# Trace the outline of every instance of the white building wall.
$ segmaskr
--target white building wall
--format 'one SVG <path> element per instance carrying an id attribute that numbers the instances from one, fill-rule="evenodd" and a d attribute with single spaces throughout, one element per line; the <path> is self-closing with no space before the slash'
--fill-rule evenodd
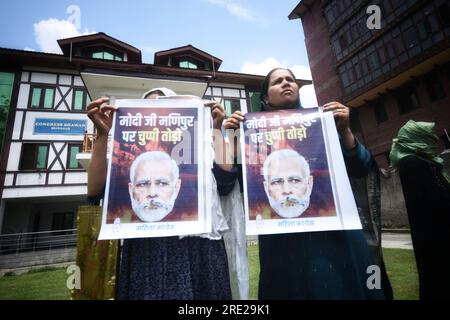
<path id="1" fill-rule="evenodd" d="M 50 184 L 61 184 L 62 182 L 62 178 L 63 174 L 61 173 L 49 173 L 49 177 L 48 182 Z"/>
<path id="2" fill-rule="evenodd" d="M 71 184 L 70 183 L 76 184 L 81 183 L 87 183 L 87 173 L 85 172 L 74 172 L 72 173 L 66 172 L 65 179 L 65 183 Z"/>
<path id="3" fill-rule="evenodd" d="M 12 174 L 6 174 L 5 177 L 4 185 L 7 186 L 12 186 L 13 184 L 14 175 Z"/>
<path id="4" fill-rule="evenodd" d="M 20 158 L 21 150 L 21 143 L 19 142 L 12 142 L 10 146 L 9 156 L 8 158 L 7 171 L 17 171 L 19 167 Z"/>
<path id="5" fill-rule="evenodd" d="M 18 173 L 16 179 L 16 186 L 40 185 L 41 185 L 45 184 L 46 178 L 46 173 Z"/>
<path id="6" fill-rule="evenodd" d="M 75 86 L 79 86 L 84 87 L 84 85 L 83 81 L 82 81 L 80 76 L 75 76 L 74 79 L 74 84 Z"/>
<path id="7" fill-rule="evenodd" d="M 93 124 L 89 121 L 85 112 L 71 112 L 74 85 L 78 88 L 84 88 L 84 84 L 78 75 L 60 73 L 56 70 L 35 71 L 31 69 L 23 71 L 20 78 L 22 82 L 19 87 L 17 110 L 13 126 L 13 132 L 6 170 L 4 187 L 2 199 L 76 195 L 86 195 L 87 173 L 70 170 L 66 171 L 68 152 L 68 143 L 82 143 L 84 137 L 83 134 L 78 135 L 50 134 L 34 134 L 34 127 L 37 118 L 78 120 L 85 120 L 87 132 L 93 132 Z M 47 164 L 49 170 L 58 172 L 36 172 L 40 170 L 18 172 L 21 159 L 23 144 L 35 142 L 49 143 L 49 150 Z M 47 110 L 28 109 L 31 85 L 55 86 L 55 98 L 53 109 Z M 59 104 L 58 110 L 67 112 L 55 112 L 54 108 Z M 78 186 L 64 186 L 64 184 L 82 184 Z M 66 174 L 63 181 L 64 170 Z"/>
<path id="8" fill-rule="evenodd" d="M 60 75 L 59 80 L 59 84 L 61 85 L 65 85 L 70 86 L 72 82 L 72 76 L 70 75 Z"/>
<path id="9" fill-rule="evenodd" d="M 30 85 L 28 84 L 21 84 L 19 88 L 18 100 L 17 105 L 17 109 L 26 109 L 28 106 L 28 102 L 30 91 Z"/>
<path id="10" fill-rule="evenodd" d="M 37 83 L 52 84 L 56 84 L 57 82 L 57 76 L 56 74 L 46 73 L 33 72 L 31 75 L 31 82 Z"/>
<path id="11" fill-rule="evenodd" d="M 47 186 L 43 187 L 41 186 L 39 187 L 17 188 L 10 188 L 4 189 L 2 197 L 3 199 L 22 198 L 43 197 L 47 197 L 50 195 L 53 197 L 61 196 L 80 195 L 85 196 L 87 193 L 87 186 Z"/>
<path id="12" fill-rule="evenodd" d="M 20 134 L 22 123 L 23 115 L 24 113 L 20 111 L 17 111 L 15 117 L 13 129 L 12 139 L 16 139 L 14 140 L 20 139 Z"/>

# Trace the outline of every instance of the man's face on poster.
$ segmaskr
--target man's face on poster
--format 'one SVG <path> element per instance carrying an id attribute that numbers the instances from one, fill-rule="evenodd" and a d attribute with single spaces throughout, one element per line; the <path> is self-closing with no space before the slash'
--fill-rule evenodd
<path id="1" fill-rule="evenodd" d="M 129 183 L 129 191 L 133 210 L 140 220 L 147 222 L 151 222 L 160 221 L 169 214 L 172 210 L 180 189 L 181 180 L 175 177 L 174 166 L 171 162 L 172 160 L 159 159 L 157 160 L 144 160 L 140 162 L 136 168 L 134 180 Z"/>
<path id="2" fill-rule="evenodd" d="M 264 187 L 272 209 L 280 216 L 284 218 L 295 218 L 301 216 L 308 207 L 313 184 L 313 178 L 309 173 L 309 166 L 306 173 L 305 166 L 309 165 L 300 159 L 300 156 L 290 156 L 282 158 L 276 158 L 271 161 L 267 169 L 267 175 L 264 182 Z"/>

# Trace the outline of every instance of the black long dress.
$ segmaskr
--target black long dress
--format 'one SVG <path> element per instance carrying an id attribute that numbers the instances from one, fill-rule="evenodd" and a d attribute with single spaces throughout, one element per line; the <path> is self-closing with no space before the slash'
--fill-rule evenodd
<path id="1" fill-rule="evenodd" d="M 228 266 L 223 239 L 219 240 L 213 240 L 197 237 L 187 237 L 180 239 L 176 237 L 157 237 L 159 238 L 126 239 L 122 249 L 119 278 L 116 299 L 170 300 L 174 299 L 181 300 L 231 299 L 231 292 L 228 271 Z"/>
<path id="2" fill-rule="evenodd" d="M 433 162 L 414 156 L 409 156 L 400 160 L 398 167 L 410 225 L 414 250 L 419 277 L 419 293 L 420 299 L 450 299 L 450 185 L 441 173 L 442 167 Z"/>

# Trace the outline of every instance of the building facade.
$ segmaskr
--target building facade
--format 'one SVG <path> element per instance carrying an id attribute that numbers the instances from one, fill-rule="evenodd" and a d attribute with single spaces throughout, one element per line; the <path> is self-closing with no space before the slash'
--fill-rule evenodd
<path id="1" fill-rule="evenodd" d="M 389 165 L 388 157 L 392 141 L 398 131 L 408 120 L 436 122 L 435 131 L 440 138 L 439 145 L 441 150 L 450 148 L 450 2 L 443 0 L 355 0 L 302 0 L 289 15 L 290 19 L 301 18 L 313 81 L 319 105 L 331 100 L 341 101 L 352 108 L 352 126 L 357 135 L 374 155 L 379 166 L 386 169 Z M 390 225 L 402 225 L 407 224 L 402 192 L 398 177 L 394 175 L 382 181 L 382 190 L 385 224 Z"/>
<path id="2" fill-rule="evenodd" d="M 259 92 L 263 77 L 254 75 L 219 71 L 222 60 L 190 45 L 155 53 L 154 65 L 142 63 L 140 50 L 103 33 L 59 40 L 63 55 L 0 48 L 0 103 L 2 114 L 0 132 L 2 147 L 0 167 L 0 235 L 71 229 L 75 228 L 77 206 L 84 204 L 87 190 L 87 173 L 76 157 L 82 150 L 85 134 L 94 133 L 94 129 L 86 114 L 86 107 L 92 99 L 107 95 L 117 98 L 140 98 L 143 92 L 157 86 L 167 86 L 179 94 L 193 94 L 222 102 L 228 115 L 237 110 L 259 110 Z M 311 84 L 310 80 L 297 80 L 299 86 Z"/>

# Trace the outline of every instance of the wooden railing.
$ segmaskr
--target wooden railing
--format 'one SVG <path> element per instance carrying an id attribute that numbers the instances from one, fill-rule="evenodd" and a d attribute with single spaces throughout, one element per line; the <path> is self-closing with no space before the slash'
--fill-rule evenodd
<path id="1" fill-rule="evenodd" d="M 87 152 L 92 152 L 96 137 L 96 134 L 90 133 L 85 133 L 84 135 L 82 152 L 84 153 Z"/>

